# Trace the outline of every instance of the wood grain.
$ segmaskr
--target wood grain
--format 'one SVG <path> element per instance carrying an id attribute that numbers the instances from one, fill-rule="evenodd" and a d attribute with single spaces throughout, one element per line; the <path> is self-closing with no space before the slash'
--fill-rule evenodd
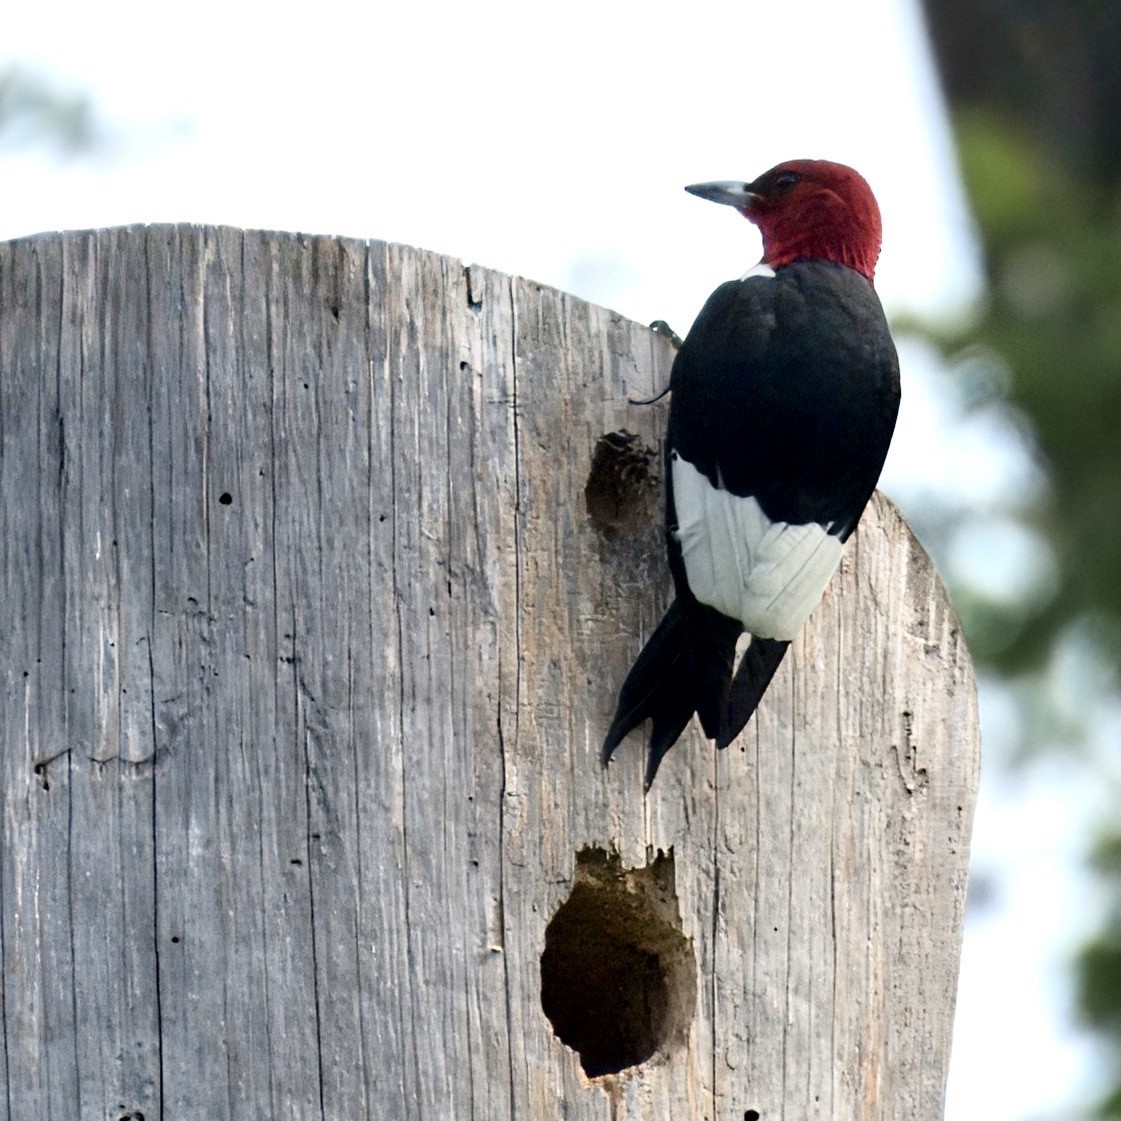
<path id="1" fill-rule="evenodd" d="M 2 1121 L 230 1119 L 706 1119 L 922 1119 L 941 1116 L 979 751 L 969 655 L 932 566 L 886 499 L 874 500 L 834 582 L 740 741 L 718 754 L 692 730 L 667 758 L 651 795 L 641 795 L 641 743 L 625 742 L 606 772 L 596 758 L 622 676 L 666 602 L 657 453 L 666 407 L 627 404 L 664 386 L 673 354 L 647 329 L 557 291 L 402 246 L 229 229 L 161 226 L 41 236 L 0 245 L 0 928 Z M 572 889 L 577 851 L 596 845 L 636 869 L 673 850 L 675 906 L 697 966 L 693 1022 L 649 1062 L 590 1082 L 540 1007 L 545 927 Z"/>

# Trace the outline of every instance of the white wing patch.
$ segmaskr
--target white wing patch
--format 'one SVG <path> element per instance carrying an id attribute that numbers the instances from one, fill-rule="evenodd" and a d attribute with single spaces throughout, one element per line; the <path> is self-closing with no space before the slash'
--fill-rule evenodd
<path id="1" fill-rule="evenodd" d="M 675 536 L 680 543 L 689 587 L 698 600 L 741 622 L 752 635 L 777 639 L 793 639 L 820 600 L 842 554 L 843 543 L 816 523 L 801 525 L 769 521 L 754 497 L 737 497 L 711 484 L 706 477 L 674 452 L 671 467 L 678 527 Z"/>

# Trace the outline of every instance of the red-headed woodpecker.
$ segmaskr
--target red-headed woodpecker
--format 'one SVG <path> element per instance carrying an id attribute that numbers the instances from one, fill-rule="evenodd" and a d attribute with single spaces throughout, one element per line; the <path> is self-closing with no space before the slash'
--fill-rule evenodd
<path id="1" fill-rule="evenodd" d="M 672 369 L 665 460 L 668 556 L 677 597 L 635 662 L 621 690 L 617 711 L 602 748 L 605 764 L 626 734 L 647 718 L 652 721 L 644 781 L 648 790 L 662 759 L 696 712 L 705 734 L 723 748 L 738 735 L 757 706 L 789 645 L 818 603 L 877 483 L 900 405 L 897 354 L 872 280 L 881 245 L 881 214 L 867 182 L 851 168 L 827 161 L 797 160 L 780 164 L 752 182 L 711 182 L 685 188 L 696 196 L 733 206 L 762 231 L 764 259 L 741 279 L 723 284 L 709 298 L 681 347 Z M 735 666 L 737 640 L 747 631 L 750 642 Z"/>

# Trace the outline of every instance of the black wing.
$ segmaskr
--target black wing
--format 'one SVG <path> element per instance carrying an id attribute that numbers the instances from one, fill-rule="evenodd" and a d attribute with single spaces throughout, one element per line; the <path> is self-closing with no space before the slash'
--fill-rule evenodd
<path id="1" fill-rule="evenodd" d="M 896 353 L 880 303 L 871 285 L 855 271 L 825 262 L 800 262 L 779 270 L 773 278 L 758 276 L 721 285 L 707 301 L 676 359 L 671 380 L 672 395 L 667 442 L 712 482 L 738 496 L 755 496 L 769 519 L 797 524 L 817 522 L 844 539 L 852 532 L 878 478 L 893 431 L 899 400 L 899 379 Z"/>
<path id="2" fill-rule="evenodd" d="M 739 733 L 760 699 L 790 644 L 756 635 L 732 682 L 731 663 L 741 626 L 692 595 L 678 539 L 671 458 L 677 454 L 702 473 L 713 486 L 739 497 L 754 497 L 770 522 L 817 523 L 843 542 L 855 528 L 882 469 L 898 411 L 899 382 L 896 352 L 879 301 L 869 283 L 854 271 L 827 263 L 803 262 L 779 270 L 774 277 L 755 276 L 720 286 L 707 301 L 676 359 L 671 380 L 672 397 L 666 445 L 667 543 L 696 708 L 705 733 L 723 747 Z"/>

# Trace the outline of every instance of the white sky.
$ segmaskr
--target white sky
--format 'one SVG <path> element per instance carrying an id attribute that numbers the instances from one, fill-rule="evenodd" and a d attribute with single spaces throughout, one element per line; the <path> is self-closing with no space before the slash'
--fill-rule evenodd
<path id="1" fill-rule="evenodd" d="M 680 5 L 582 0 L 547 7 L 522 0 L 362 5 L 346 0 L 324 7 L 200 0 L 190 5 L 104 0 L 96 4 L 43 1 L 6 6 L 0 60 L 39 66 L 64 85 L 88 91 L 118 132 L 109 156 L 64 163 L 38 152 L 0 151 L 0 239 L 42 231 L 152 221 L 193 221 L 400 240 L 562 287 L 642 321 L 664 317 L 683 333 L 715 284 L 742 273 L 761 253 L 757 233 L 733 212 L 684 194 L 683 184 L 711 179 L 750 178 L 785 158 L 822 156 L 855 165 L 869 179 L 881 203 L 886 236 L 877 285 L 890 309 L 941 314 L 976 293 L 979 271 L 945 117 L 915 0 L 697 0 Z M 1071 947 L 1072 869 L 1078 854 L 1077 805 L 1050 776 L 1002 789 L 986 778 L 974 848 L 978 865 L 999 876 L 997 898 L 969 922 L 947 1121 L 1017 1121 L 1054 1115 L 1085 1080 L 1086 1058 L 1065 1025 L 1062 955 Z M 903 501 L 933 486 L 968 490 L 986 471 L 983 454 L 967 472 L 946 447 L 961 435 L 938 394 L 938 373 L 914 349 L 905 368 L 905 404 L 884 486 Z"/>
<path id="2" fill-rule="evenodd" d="M 886 237 L 879 285 L 890 303 L 930 306 L 968 286 L 966 220 L 928 59 L 914 33 L 917 18 L 909 2 L 803 3 L 793 24 L 787 5 L 698 0 L 686 6 L 578 0 L 552 10 L 523 1 L 362 6 L 343 0 L 307 23 L 277 6 L 201 0 L 189 6 L 136 3 L 60 4 L 47 1 L 6 11 L 0 48 L 93 91 L 106 114 L 150 138 L 170 122 L 186 133 L 146 151 L 61 175 L 34 157 L 17 161 L 20 207 L 0 207 L 0 237 L 52 228 L 184 219 L 402 240 L 562 286 L 581 280 L 586 294 L 639 319 L 666 317 L 685 327 L 711 288 L 758 258 L 758 240 L 748 223 L 682 192 L 685 182 L 752 176 L 793 155 L 833 158 L 856 165 L 871 182 L 884 209 Z"/>

